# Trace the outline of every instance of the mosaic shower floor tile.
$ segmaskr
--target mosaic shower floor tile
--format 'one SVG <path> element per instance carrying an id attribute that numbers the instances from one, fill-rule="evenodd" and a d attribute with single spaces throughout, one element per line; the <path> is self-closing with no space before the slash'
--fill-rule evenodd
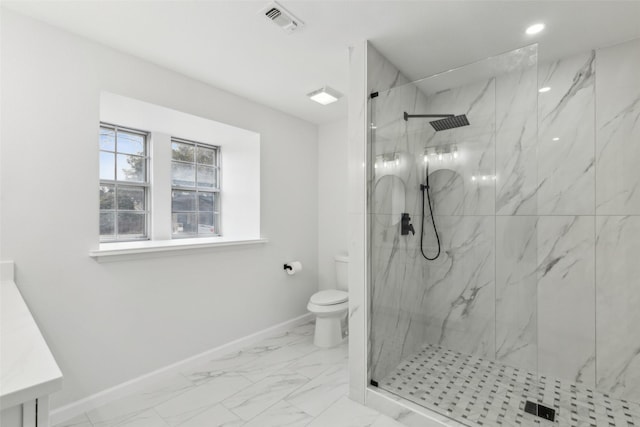
<path id="1" fill-rule="evenodd" d="M 640 405 L 611 397 L 586 386 L 543 376 L 474 356 L 467 355 L 428 344 L 418 352 L 402 361 L 396 369 L 379 382 L 380 388 L 470 426 L 545 426 L 578 427 L 603 427 L 640 426 Z M 524 408 L 527 400 L 555 409 L 555 421 L 552 422 L 525 412 Z"/>

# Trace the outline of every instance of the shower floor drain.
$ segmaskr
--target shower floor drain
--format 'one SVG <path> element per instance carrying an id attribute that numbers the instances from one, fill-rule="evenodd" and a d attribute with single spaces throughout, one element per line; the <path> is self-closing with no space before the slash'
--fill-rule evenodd
<path id="1" fill-rule="evenodd" d="M 379 382 L 379 387 L 469 426 L 533 426 L 588 427 L 605 427 L 640 426 L 640 405 L 611 397 L 586 386 L 543 376 L 474 356 L 466 355 L 439 347 L 429 345 L 406 359 L 392 372 Z M 527 401 L 536 406 L 537 416 L 524 411 Z"/>

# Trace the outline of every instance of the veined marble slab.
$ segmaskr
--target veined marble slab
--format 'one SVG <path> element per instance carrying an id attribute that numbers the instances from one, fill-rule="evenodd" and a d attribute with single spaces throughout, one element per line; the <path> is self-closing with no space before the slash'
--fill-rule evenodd
<path id="1" fill-rule="evenodd" d="M 597 102 L 596 117 L 597 132 L 596 147 L 596 167 L 597 175 L 596 198 L 598 215 L 640 215 L 640 174 L 638 170 L 640 159 L 640 39 L 597 51 L 596 74 L 596 98 Z"/>
<path id="2" fill-rule="evenodd" d="M 595 385 L 595 318 L 596 314 L 595 297 L 595 248 L 594 235 L 595 225 L 593 216 L 547 216 L 538 218 L 537 232 L 538 260 L 538 368 L 541 373 L 574 382 Z"/>
<path id="3" fill-rule="evenodd" d="M 595 211 L 595 70 L 595 51 L 540 66 L 538 83 L 540 87 L 550 87 L 549 92 L 540 93 L 538 99 L 538 182 L 537 201 L 538 215 L 593 215 Z"/>
<path id="4" fill-rule="evenodd" d="M 639 284 L 640 272 L 640 216 L 598 216 L 596 220 L 596 300 L 597 388 L 619 397 L 640 402 L 640 288 Z"/>
<path id="5" fill-rule="evenodd" d="M 496 210 L 496 215 L 535 215 L 537 211 L 537 201 L 536 197 L 538 160 L 537 155 L 537 98 L 538 94 L 537 65 L 498 76 L 496 82 Z"/>
<path id="6" fill-rule="evenodd" d="M 538 319 L 537 280 L 537 226 L 538 218 L 534 216 L 497 216 L 496 222 L 496 359 L 508 365 L 531 370 L 537 370 L 537 344 L 538 336 L 537 323 Z"/>

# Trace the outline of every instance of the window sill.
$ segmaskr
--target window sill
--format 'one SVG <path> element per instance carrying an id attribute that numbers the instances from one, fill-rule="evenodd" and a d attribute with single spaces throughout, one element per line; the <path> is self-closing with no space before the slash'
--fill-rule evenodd
<path id="1" fill-rule="evenodd" d="M 89 256 L 98 260 L 107 259 L 115 261 L 121 259 L 130 259 L 138 255 L 183 251 L 189 251 L 230 246 L 249 245 L 262 244 L 269 241 L 263 238 L 251 239 L 236 239 L 225 237 L 211 237 L 209 238 L 188 238 L 169 240 L 154 240 L 128 242 L 100 243 L 99 249 L 90 251 Z"/>

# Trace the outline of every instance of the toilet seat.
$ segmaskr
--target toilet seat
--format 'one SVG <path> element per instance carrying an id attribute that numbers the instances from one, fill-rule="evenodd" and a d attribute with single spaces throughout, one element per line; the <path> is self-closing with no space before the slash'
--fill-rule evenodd
<path id="1" fill-rule="evenodd" d="M 339 304 L 344 302 L 348 300 L 348 292 L 332 289 L 328 290 L 324 290 L 316 293 L 311 296 L 310 300 L 310 304 L 318 306 L 329 306 Z"/>

